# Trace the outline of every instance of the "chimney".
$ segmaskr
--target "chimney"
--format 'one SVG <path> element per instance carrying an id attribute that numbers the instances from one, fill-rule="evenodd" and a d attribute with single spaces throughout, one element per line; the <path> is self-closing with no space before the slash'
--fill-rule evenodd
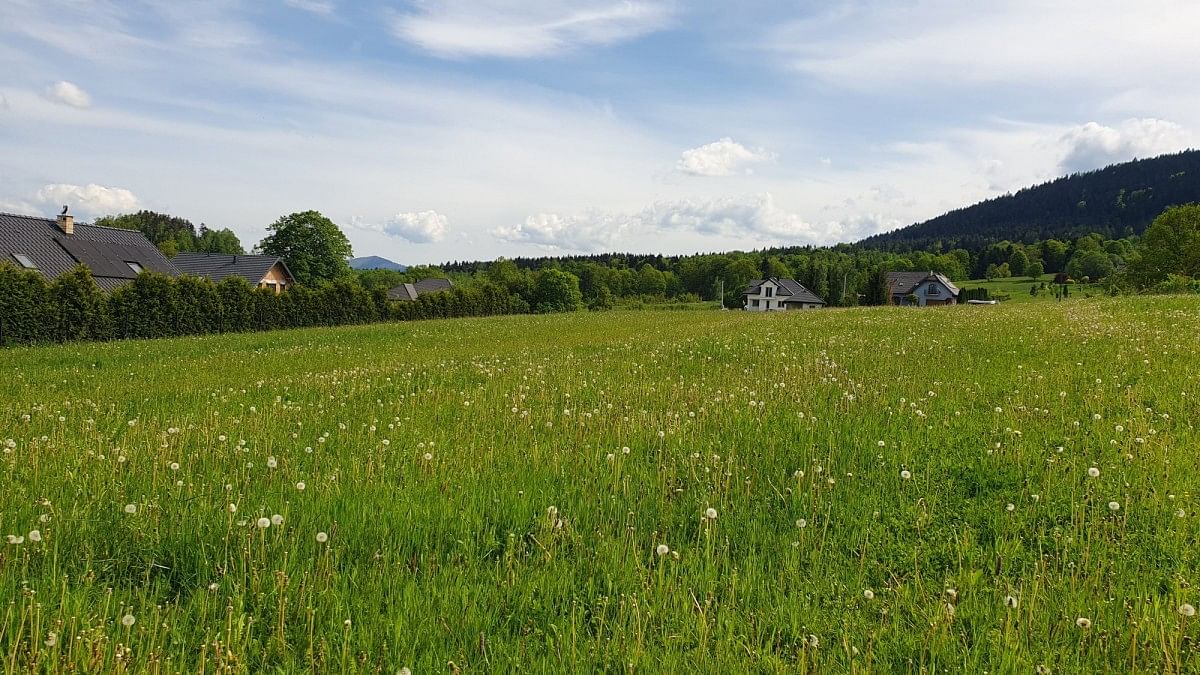
<path id="1" fill-rule="evenodd" d="M 74 231 L 74 216 L 64 213 L 57 216 L 57 226 L 67 235 L 73 235 Z"/>

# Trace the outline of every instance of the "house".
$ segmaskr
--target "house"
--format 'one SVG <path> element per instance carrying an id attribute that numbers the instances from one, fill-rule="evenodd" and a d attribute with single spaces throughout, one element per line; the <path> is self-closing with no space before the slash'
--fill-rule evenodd
<path id="1" fill-rule="evenodd" d="M 294 278 L 283 259 L 275 256 L 260 255 L 204 253 L 188 253 L 178 253 L 172 261 L 183 274 L 207 278 L 216 284 L 228 277 L 237 276 L 244 278 L 257 288 L 268 288 L 279 294 L 296 283 Z"/>
<path id="2" fill-rule="evenodd" d="M 394 287 L 387 292 L 389 300 L 408 301 L 413 301 L 422 295 L 450 290 L 454 286 L 449 279 L 427 278 L 411 283 L 407 283 Z"/>
<path id="3" fill-rule="evenodd" d="M 892 304 L 924 306 L 933 305 L 952 305 L 957 304 L 960 291 L 946 276 L 931 272 L 892 272 L 887 275 Z"/>
<path id="4" fill-rule="evenodd" d="M 826 302 L 793 279 L 772 278 L 751 281 L 743 293 L 745 310 L 754 311 L 783 311 L 821 308 L 826 306 Z"/>
<path id="5" fill-rule="evenodd" d="M 38 272 L 48 280 L 52 280 L 81 264 L 87 265 L 98 287 L 107 292 L 130 282 L 140 273 L 147 270 L 177 276 L 179 269 L 139 231 L 75 223 L 74 217 L 64 212 L 55 219 L 0 213 L 0 263 L 7 262 L 24 269 Z"/>

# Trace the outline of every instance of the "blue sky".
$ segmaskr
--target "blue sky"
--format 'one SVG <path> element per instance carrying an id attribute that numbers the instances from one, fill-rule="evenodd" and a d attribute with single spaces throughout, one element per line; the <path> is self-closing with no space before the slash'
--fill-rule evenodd
<path id="1" fill-rule="evenodd" d="M 358 255 L 380 255 L 408 263 L 609 250 L 673 253 L 851 241 L 1069 172 L 1196 146 L 1200 117 L 1199 3 L 1189 0 L 995 0 L 986 4 L 938 0 L 886 0 L 702 3 L 667 0 L 427 0 L 383 2 L 336 0 L 95 1 L 5 0 L 0 5 L 0 210 L 49 214 L 67 202 L 81 218 L 147 208 L 234 230 L 251 246 L 278 215 L 306 209 L 321 210 L 346 230 Z"/>

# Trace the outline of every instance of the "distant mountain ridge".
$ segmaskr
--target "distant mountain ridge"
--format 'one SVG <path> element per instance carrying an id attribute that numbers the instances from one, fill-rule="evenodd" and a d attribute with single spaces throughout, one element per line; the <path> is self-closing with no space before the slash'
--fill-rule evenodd
<path id="1" fill-rule="evenodd" d="M 363 257 L 352 258 L 348 261 L 351 268 L 357 270 L 364 270 L 383 269 L 404 272 L 407 270 L 406 266 L 382 257 L 376 256 L 367 256 Z"/>
<path id="2" fill-rule="evenodd" d="M 957 247 L 976 249 L 1001 240 L 1028 242 L 1050 238 L 1068 239 L 1094 232 L 1113 238 L 1142 233 L 1155 218 L 1170 206 L 1200 201 L 1200 149 L 1113 165 L 1095 171 L 1074 174 L 952 211 L 927 221 L 866 238 L 858 243 L 864 247 L 897 250 L 923 249 L 940 242 L 946 249 Z"/>

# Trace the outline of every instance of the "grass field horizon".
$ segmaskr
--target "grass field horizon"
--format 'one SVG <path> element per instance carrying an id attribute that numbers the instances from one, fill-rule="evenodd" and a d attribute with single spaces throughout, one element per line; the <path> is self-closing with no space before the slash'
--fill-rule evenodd
<path id="1" fill-rule="evenodd" d="M 781 313 L 653 310 L 487 318 L 0 350 L 3 488 L 0 503 L 0 584 L 12 591 L 0 627 L 0 654 L 7 672 L 454 672 L 722 671 L 735 672 L 1196 672 L 1200 438 L 1193 420 L 1200 416 L 1200 297 L 1123 297 L 977 307 L 852 309 Z"/>

